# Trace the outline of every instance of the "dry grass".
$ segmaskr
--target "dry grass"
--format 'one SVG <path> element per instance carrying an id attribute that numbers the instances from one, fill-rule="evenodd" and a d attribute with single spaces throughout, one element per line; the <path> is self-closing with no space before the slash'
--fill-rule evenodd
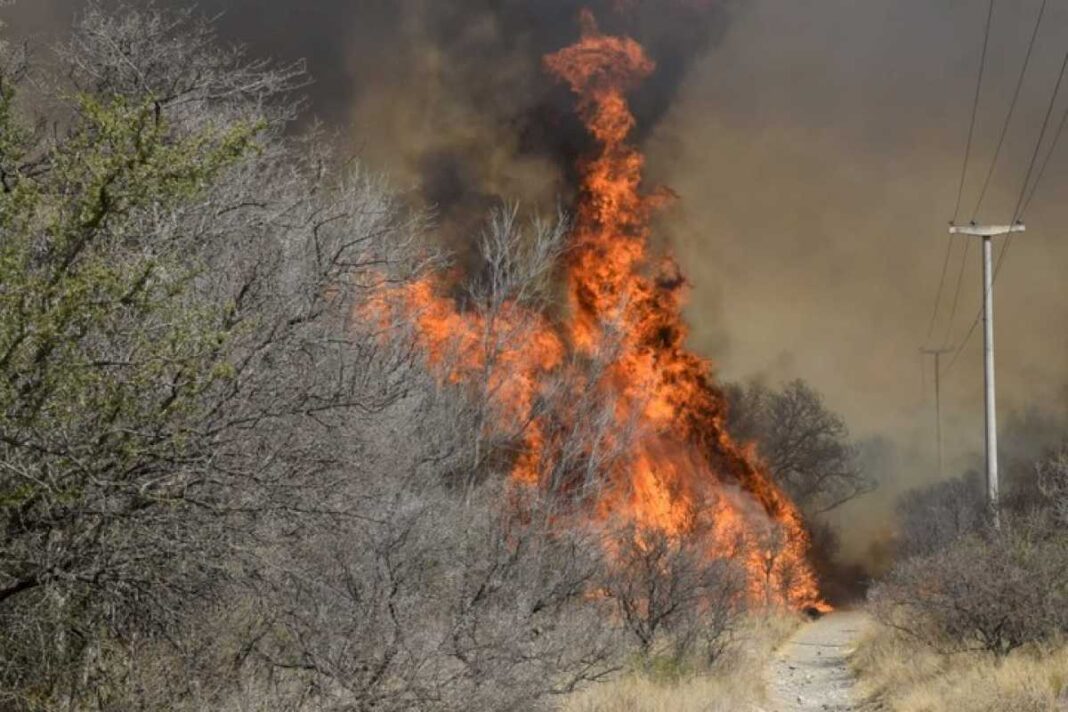
<path id="1" fill-rule="evenodd" d="M 651 661 L 636 665 L 635 669 L 613 680 L 568 697 L 561 708 L 561 712 L 714 712 L 743 712 L 760 709 L 767 700 L 763 672 L 770 653 L 795 630 L 800 622 L 799 618 L 785 615 L 751 616 L 738 630 L 736 644 L 712 666 L 688 670 L 666 669 Z"/>
<path id="2" fill-rule="evenodd" d="M 872 708 L 900 712 L 1057 712 L 1068 708 L 1068 645 L 1022 648 L 1000 661 L 986 653 L 942 655 L 888 628 L 877 627 L 861 644 L 852 662 L 860 680 L 860 689 Z"/>

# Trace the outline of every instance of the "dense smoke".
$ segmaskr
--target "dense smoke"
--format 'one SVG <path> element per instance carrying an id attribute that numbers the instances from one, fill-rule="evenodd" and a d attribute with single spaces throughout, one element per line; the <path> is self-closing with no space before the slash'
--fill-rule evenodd
<path id="1" fill-rule="evenodd" d="M 706 0 L 618 0 L 466 1 L 445 3 L 422 0 L 296 3 L 288 0 L 201 0 L 196 7 L 208 16 L 218 15 L 220 28 L 228 40 L 248 44 L 253 53 L 289 60 L 306 58 L 317 84 L 310 88 L 312 115 L 338 130 L 354 151 L 373 167 L 387 171 L 392 181 L 434 208 L 452 246 L 464 253 L 490 206 L 518 199 L 531 208 L 548 209 L 573 192 L 575 158 L 589 148 L 588 140 L 574 114 L 567 90 L 544 73 L 540 58 L 576 38 L 578 11 L 590 5 L 607 33 L 631 35 L 643 45 L 659 65 L 655 78 L 642 86 L 631 99 L 642 135 L 650 133 L 669 109 L 693 60 L 714 43 L 725 25 L 723 4 Z M 81 0 L 50 0 L 16 11 L 30 24 L 59 26 L 76 13 Z M 185 0 L 168 0 L 168 4 L 186 6 Z"/>
<path id="2" fill-rule="evenodd" d="M 872 536 L 890 529 L 893 498 L 903 490 L 936 478 L 932 363 L 922 375 L 919 349 L 927 332 L 959 180 L 982 37 L 983 8 L 969 3 L 886 2 L 805 4 L 758 0 L 736 15 L 724 41 L 698 63 L 648 149 L 654 179 L 671 185 L 682 198 L 665 226 L 694 286 L 691 313 L 696 347 L 714 357 L 728 379 L 760 375 L 772 381 L 799 375 L 814 384 L 868 444 L 869 463 L 884 482 L 879 492 L 847 508 L 848 545 L 864 550 Z M 1021 416 L 1065 426 L 1068 366 L 1068 282 L 1063 278 L 1068 248 L 1058 228 L 1068 217 L 1064 196 L 1068 155 L 1063 143 L 1051 162 L 1027 218 L 1028 232 L 1014 243 L 997 282 L 996 332 L 999 405 L 1003 430 L 1018 434 L 1003 443 L 1002 463 L 1038 455 L 1066 428 L 1050 428 L 1019 455 Z M 978 220 L 1009 221 L 1064 53 L 1068 11 L 1047 12 L 992 186 Z M 1004 120 L 1039 2 L 997 3 L 971 164 L 959 220 L 969 220 Z M 982 465 L 982 381 L 979 334 L 974 332 L 959 359 L 942 379 L 947 477 Z M 977 312 L 980 299 L 978 251 L 973 243 L 968 254 L 950 345 L 958 345 Z M 964 244 L 955 243 L 942 308 L 931 343 L 941 347 Z M 1066 104 L 1062 93 L 1055 118 Z"/>
<path id="3" fill-rule="evenodd" d="M 643 44 L 659 69 L 633 96 L 639 136 L 650 159 L 651 183 L 670 186 L 681 198 L 658 226 L 691 281 L 690 315 L 694 347 L 714 360 L 724 378 L 807 379 L 845 416 L 886 486 L 842 515 L 866 522 L 850 545 L 858 551 L 890 524 L 889 505 L 897 491 L 935 478 L 931 364 L 923 381 L 918 350 L 926 336 L 959 177 L 981 40 L 983 9 L 974 3 L 907 0 L 796 2 L 757 0 L 735 3 L 686 0 L 521 1 L 339 0 L 203 0 L 198 7 L 219 18 L 225 38 L 284 61 L 306 57 L 317 84 L 309 89 L 311 113 L 337 131 L 357 154 L 419 200 L 436 208 L 445 235 L 463 253 L 488 206 L 513 198 L 532 208 L 550 208 L 574 195 L 574 158 L 590 149 L 565 89 L 544 74 L 540 57 L 575 40 L 579 7 L 591 4 L 606 32 L 632 35 Z M 1007 423 L 1027 412 L 1037 422 L 1062 422 L 1068 366 L 1068 244 L 1054 228 L 1068 218 L 1065 192 L 1068 146 L 1052 160 L 1028 218 L 1029 232 L 1016 240 L 998 282 L 997 331 L 1000 404 Z M 1068 32 L 1068 9 L 1049 7 L 988 199 L 978 219 L 1007 221 L 1048 100 Z M 960 218 L 967 221 L 993 152 L 1039 2 L 998 3 L 970 173 Z M 981 436 L 981 376 L 976 333 L 942 382 L 948 476 L 976 466 Z M 969 250 L 954 327 L 945 323 L 964 243 L 954 245 L 942 310 L 931 345 L 960 343 L 979 302 L 977 250 Z M 0 12 L 16 34 L 58 35 L 82 0 L 24 0 Z"/>

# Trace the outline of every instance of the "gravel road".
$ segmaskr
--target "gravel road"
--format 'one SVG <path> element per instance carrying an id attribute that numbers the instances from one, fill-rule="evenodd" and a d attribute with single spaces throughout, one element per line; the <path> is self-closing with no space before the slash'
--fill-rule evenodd
<path id="1" fill-rule="evenodd" d="M 782 646 L 771 661 L 767 670 L 771 712 L 855 712 L 857 708 L 852 696 L 854 680 L 846 660 L 854 649 L 869 621 L 863 612 L 842 611 L 830 614 L 802 626 L 794 636 Z"/>

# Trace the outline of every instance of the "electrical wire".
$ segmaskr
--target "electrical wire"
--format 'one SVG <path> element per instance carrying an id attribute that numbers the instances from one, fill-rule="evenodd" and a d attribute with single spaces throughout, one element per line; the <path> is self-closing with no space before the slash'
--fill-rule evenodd
<path id="1" fill-rule="evenodd" d="M 1025 198 L 1027 194 L 1027 187 L 1031 185 L 1031 180 L 1042 144 L 1046 139 L 1046 132 L 1050 126 L 1050 119 L 1053 115 L 1053 109 L 1057 103 L 1057 97 L 1061 95 L 1061 87 L 1064 82 L 1066 69 L 1068 71 L 1068 52 L 1065 52 L 1065 58 L 1061 65 L 1061 71 L 1057 75 L 1057 80 L 1053 87 L 1053 93 L 1050 97 L 1050 103 L 1046 110 L 1046 116 L 1042 116 L 1042 127 L 1038 134 L 1038 139 L 1035 143 L 1035 148 L 1031 155 L 1031 162 L 1027 164 L 1027 171 L 1023 177 L 1023 183 L 1020 187 L 1020 194 L 1016 201 L 1016 207 L 1012 209 L 1012 221 L 1008 224 L 1013 225 L 1023 219 L 1023 207 Z M 998 263 L 994 267 L 994 271 L 991 281 L 991 287 L 997 280 L 1008 250 L 1012 245 L 1012 232 L 1005 239 L 1005 245 L 998 254 Z M 1057 128 L 1057 135 L 1054 139 L 1054 147 L 1060 135 L 1059 130 L 1063 129 L 1063 124 Z M 1036 178 L 1032 193 L 1038 189 L 1038 182 Z M 1050 158 L 1047 154 L 1047 163 Z"/>
<path id="2" fill-rule="evenodd" d="M 1066 107 L 1058 126 L 1052 142 L 1041 166 L 1035 182 L 1028 196 L 1020 210 L 1021 216 L 1025 214 L 1037 190 L 1038 186 L 1045 174 L 1050 161 L 1057 147 L 1060 138 L 1068 121 L 1068 107 Z"/>
<path id="3" fill-rule="evenodd" d="M 1034 183 L 1030 181 L 1049 127 L 1051 118 L 1063 85 L 1065 75 L 1068 70 L 1068 53 L 1066 53 L 1059 71 L 1034 149 L 1032 153 L 1010 222 L 1010 226 L 1015 224 L 1023 218 L 1024 210 L 1031 202 L 1044 174 L 1065 126 L 1068 121 L 1068 108 L 1066 108 Z M 948 374 L 969 341 L 983 315 L 983 309 L 981 305 L 976 316 L 972 321 L 966 334 L 955 351 L 944 373 Z M 991 290 L 995 284 L 1015 234 L 1010 232 L 998 254 L 991 279 Z M 1033 33 L 1024 66 L 1025 72 L 1046 3 L 1044 1 Z M 1017 102 L 1014 96 L 1013 109 Z M 1021 85 L 1017 84 L 1017 95 Z M 1020 78 L 1022 83 L 1023 71 Z M 995 151 L 995 163 L 997 154 Z"/>
<path id="4" fill-rule="evenodd" d="M 973 142 L 983 81 L 990 38 L 995 0 L 990 0 L 986 18 L 983 42 L 976 85 L 973 100 L 971 117 L 959 184 L 957 197 L 953 215 L 953 223 L 957 220 L 959 214 Z"/>
<path id="5" fill-rule="evenodd" d="M 957 361 L 964 348 L 969 341 L 975 329 L 981 318 L 982 312 L 981 307 L 979 313 L 972 322 L 968 331 L 958 347 L 954 352 L 950 362 L 942 373 L 943 377 L 947 375 L 952 369 L 954 365 Z"/>
<path id="6" fill-rule="evenodd" d="M 1035 182 L 1032 187 L 1031 191 L 1020 210 L 1021 216 L 1025 214 L 1037 190 L 1038 185 L 1044 176 L 1049 163 L 1054 153 L 1060 138 L 1068 121 L 1068 107 L 1066 107 L 1061 119 L 1053 140 L 1041 166 Z"/>
<path id="7" fill-rule="evenodd" d="M 948 347 L 950 336 L 951 336 L 956 312 L 957 312 L 963 279 L 964 274 L 967 262 L 967 258 L 970 247 L 970 241 L 965 237 L 964 249 L 958 272 L 950 314 L 947 323 L 946 335 L 943 341 L 944 347 Z"/>
<path id="8" fill-rule="evenodd" d="M 971 219 L 975 220 L 980 210 L 992 180 L 1014 114 L 1033 52 L 1048 2 L 1048 0 L 1042 0 L 1025 56 L 1016 84 L 1010 106 L 1001 130 L 998 142 Z"/>
<path id="9" fill-rule="evenodd" d="M 967 138 L 952 222 L 955 223 L 959 214 L 973 145 L 979 107 L 991 32 L 995 0 L 989 0 L 985 21 L 984 32 Z M 929 343 L 934 331 L 942 301 L 942 297 L 953 245 L 953 236 L 948 234 L 945 254 L 942 266 L 933 310 L 924 342 Z M 955 297 L 953 310 L 955 314 L 957 297 Z M 959 283 L 956 290 L 959 297 Z M 952 314 L 949 322 L 952 327 Z"/>
<path id="10" fill-rule="evenodd" d="M 1012 211 L 1012 221 L 1023 219 L 1023 209 L 1025 197 L 1027 193 L 1027 187 L 1031 185 L 1031 180 L 1042 144 L 1046 139 L 1046 132 L 1050 125 L 1050 119 L 1053 115 L 1053 109 L 1056 105 L 1057 99 L 1061 94 L 1061 87 L 1064 82 L 1066 69 L 1068 71 L 1068 52 L 1065 52 L 1065 58 L 1061 65 L 1061 71 L 1057 75 L 1057 82 L 1053 86 L 1053 94 L 1050 98 L 1050 104 L 1046 109 L 1046 116 L 1042 116 L 1042 128 L 1038 133 L 1038 139 L 1035 143 L 1035 150 L 1031 155 L 1031 162 L 1027 164 L 1027 172 L 1023 178 L 1023 184 L 1020 188 L 1020 195 L 1016 202 L 1016 206 Z M 1057 132 L 1046 156 L 1046 160 L 1042 162 L 1042 169 L 1035 181 L 1035 185 L 1030 192 L 1033 197 L 1040 181 L 1058 140 L 1064 127 L 1064 118 L 1062 118 L 1061 123 L 1057 128 Z M 1026 203 L 1030 205 L 1031 201 L 1027 199 Z"/>
<path id="11" fill-rule="evenodd" d="M 925 339 L 925 343 L 929 343 L 935 328 L 939 311 L 946 276 L 951 254 L 953 243 L 951 234 L 947 242 L 946 251 L 941 271 L 934 307 Z"/>

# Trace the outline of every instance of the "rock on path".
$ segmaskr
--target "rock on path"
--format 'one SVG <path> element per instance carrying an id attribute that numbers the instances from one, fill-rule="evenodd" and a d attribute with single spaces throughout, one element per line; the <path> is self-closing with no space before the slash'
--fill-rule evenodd
<path id="1" fill-rule="evenodd" d="M 768 671 L 768 684 L 771 708 L 774 712 L 851 712 L 858 709 L 852 694 L 855 681 L 848 665 L 848 657 L 854 650 L 869 620 L 864 613 L 843 611 L 832 613 L 805 625 L 778 650 L 771 662 Z"/>

